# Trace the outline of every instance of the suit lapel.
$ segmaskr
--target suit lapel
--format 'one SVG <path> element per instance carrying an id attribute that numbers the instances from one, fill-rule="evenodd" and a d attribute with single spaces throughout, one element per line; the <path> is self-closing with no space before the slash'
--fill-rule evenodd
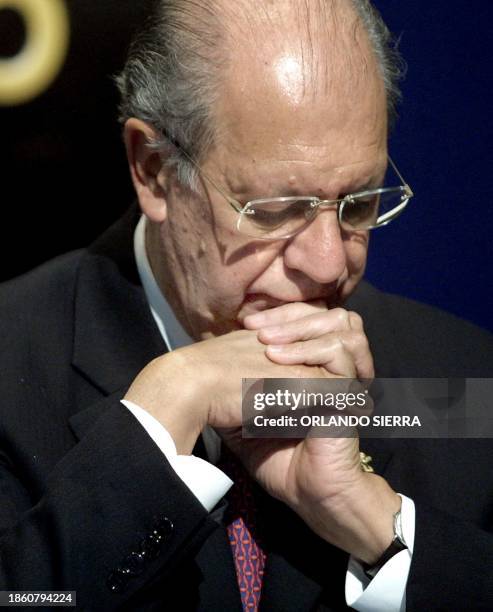
<path id="1" fill-rule="evenodd" d="M 240 592 L 238 587 L 235 566 L 227 533 L 225 528 L 221 528 L 212 533 L 196 556 L 195 561 L 200 571 L 202 578 L 200 585 L 200 612 L 208 612 L 218 610 L 224 610 L 228 612 L 242 612 L 242 606 Z"/>
<path id="2" fill-rule="evenodd" d="M 152 360 L 167 350 L 150 312 L 138 275 L 133 254 L 133 232 L 139 215 L 137 209 L 133 208 L 87 250 L 82 258 L 78 272 L 75 297 L 75 315 L 72 366 L 80 375 L 100 392 L 100 399 L 71 418 L 71 427 L 79 438 L 117 397 L 121 399 L 137 374 Z"/>
<path id="3" fill-rule="evenodd" d="M 154 358 L 166 352 L 166 348 L 152 317 L 137 273 L 133 255 L 133 232 L 138 216 L 133 208 L 91 247 L 81 261 L 77 281 L 75 303 L 75 327 L 72 364 L 82 375 L 106 395 L 129 385 L 141 369 Z"/>

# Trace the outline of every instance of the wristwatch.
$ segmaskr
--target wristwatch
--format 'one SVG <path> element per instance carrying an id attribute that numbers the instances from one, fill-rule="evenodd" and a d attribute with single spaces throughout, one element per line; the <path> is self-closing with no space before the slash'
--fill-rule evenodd
<path id="1" fill-rule="evenodd" d="M 393 515 L 393 525 L 394 537 L 391 543 L 378 560 L 373 565 L 363 563 L 362 566 L 366 576 L 371 579 L 373 579 L 381 568 L 394 556 L 398 553 L 408 548 L 405 541 L 402 528 L 401 512 L 400 510 Z"/>

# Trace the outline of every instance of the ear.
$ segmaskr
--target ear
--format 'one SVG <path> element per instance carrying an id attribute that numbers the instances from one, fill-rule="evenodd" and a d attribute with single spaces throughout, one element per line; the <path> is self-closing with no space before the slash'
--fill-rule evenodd
<path id="1" fill-rule="evenodd" d="M 165 167 L 160 153 L 152 149 L 148 145 L 156 136 L 155 130 L 143 121 L 132 117 L 124 125 L 124 139 L 131 176 L 142 212 L 153 222 L 160 223 L 166 219 L 167 209 L 167 192 L 170 170 Z"/>

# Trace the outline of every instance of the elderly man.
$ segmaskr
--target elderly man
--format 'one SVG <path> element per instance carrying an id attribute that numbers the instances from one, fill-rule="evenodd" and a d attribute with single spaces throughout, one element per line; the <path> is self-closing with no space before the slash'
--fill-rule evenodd
<path id="1" fill-rule="evenodd" d="M 370 229 L 383 225 L 401 213 L 413 193 L 387 154 L 387 134 L 397 95 L 398 64 L 383 23 L 366 0 L 200 2 L 161 0 L 132 48 L 119 82 L 126 149 L 142 217 L 134 209 L 89 249 L 63 257 L 1 289 L 2 385 L 0 586 L 5 590 L 76 590 L 80 609 L 287 610 L 426 610 L 491 609 L 493 580 L 487 559 L 493 554 L 491 448 L 487 442 L 366 441 L 364 450 L 373 456 L 374 474 L 362 469 L 357 438 L 246 441 L 241 436 L 241 378 L 315 378 L 393 376 L 486 376 L 493 345 L 489 335 L 433 309 L 381 294 L 363 282 Z"/>

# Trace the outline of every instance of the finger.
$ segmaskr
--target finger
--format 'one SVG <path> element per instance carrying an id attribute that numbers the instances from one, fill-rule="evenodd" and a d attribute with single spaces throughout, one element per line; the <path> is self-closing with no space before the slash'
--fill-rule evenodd
<path id="1" fill-rule="evenodd" d="M 297 342 L 286 345 L 269 345 L 266 350 L 267 357 L 279 364 L 290 365 L 301 364 L 322 366 L 334 375 L 352 378 L 356 378 L 357 373 L 354 361 L 351 355 L 346 349 L 341 339 L 334 335 L 303 342 Z"/>
<path id="2" fill-rule="evenodd" d="M 334 374 L 349 376 L 346 372 L 351 371 L 358 379 L 372 379 L 374 375 L 374 369 L 373 360 L 366 336 L 362 332 L 344 331 L 336 333 L 332 333 L 310 340 L 280 345 L 269 345 L 266 350 L 267 357 L 276 363 L 293 364 L 321 365 Z M 347 364 L 348 357 L 351 361 L 351 367 Z M 340 374 L 343 369 L 345 374 Z"/>
<path id="3" fill-rule="evenodd" d="M 358 378 L 361 380 L 372 380 L 374 377 L 374 363 L 367 336 L 361 331 L 351 331 L 347 332 L 340 332 L 337 334 L 346 349 L 353 358 Z"/>
<path id="4" fill-rule="evenodd" d="M 363 331 L 364 329 L 363 320 L 361 316 L 357 313 L 353 311 L 348 311 L 349 321 L 351 329 L 355 330 L 356 331 Z"/>
<path id="5" fill-rule="evenodd" d="M 309 302 L 294 302 L 247 316 L 243 322 L 244 327 L 248 329 L 259 329 L 266 326 L 279 325 L 295 320 L 299 319 L 310 314 L 322 311 L 327 310 L 326 304 L 321 300 Z"/>
<path id="6" fill-rule="evenodd" d="M 297 320 L 290 321 L 281 325 L 274 325 L 262 328 L 259 332 L 258 336 L 259 340 L 265 344 L 285 344 L 297 341 L 301 341 L 313 339 L 328 333 L 354 329 L 358 331 L 362 331 L 363 327 L 361 318 L 356 314 L 341 308 L 336 308 L 322 312 L 313 313 Z"/>
<path id="7" fill-rule="evenodd" d="M 366 335 L 362 332 L 349 331 L 345 331 L 335 334 L 344 347 L 345 351 L 350 355 L 353 361 L 356 372 L 356 376 L 359 380 L 368 381 L 373 380 L 375 374 L 374 369 L 374 364 L 372 355 Z"/>

